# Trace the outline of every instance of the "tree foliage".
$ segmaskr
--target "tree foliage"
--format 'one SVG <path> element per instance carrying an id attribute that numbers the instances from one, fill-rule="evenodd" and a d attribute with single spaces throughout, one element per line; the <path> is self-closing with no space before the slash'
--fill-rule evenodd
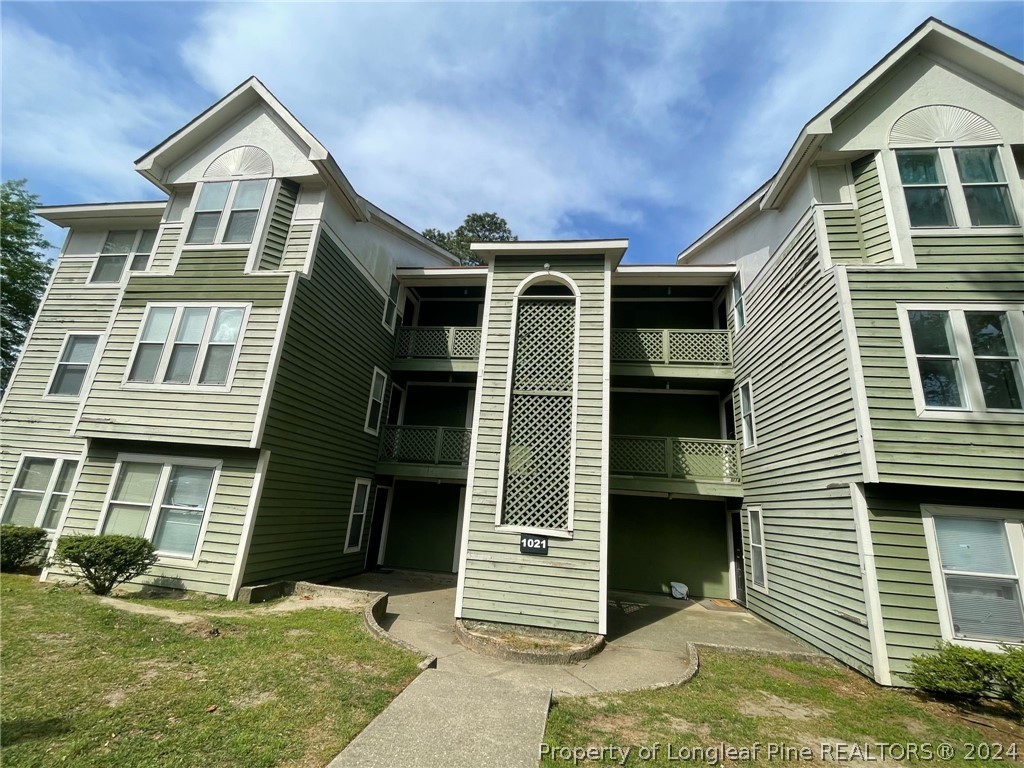
<path id="1" fill-rule="evenodd" d="M 51 272 L 51 268 L 45 252 L 52 245 L 42 236 L 41 225 L 32 212 L 38 203 L 38 197 L 26 190 L 26 179 L 4 181 L 0 186 L 0 391 L 5 389 Z"/>
<path id="2" fill-rule="evenodd" d="M 493 212 L 467 214 L 463 223 L 453 231 L 446 232 L 433 228 L 424 229 L 423 236 L 460 258 L 463 264 L 478 264 L 478 259 L 470 252 L 470 243 L 475 242 L 515 242 L 519 238 L 513 234 L 506 220 Z"/>

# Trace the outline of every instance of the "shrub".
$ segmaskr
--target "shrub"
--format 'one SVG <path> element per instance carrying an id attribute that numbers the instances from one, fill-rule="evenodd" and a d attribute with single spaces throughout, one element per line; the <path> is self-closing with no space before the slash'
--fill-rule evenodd
<path id="1" fill-rule="evenodd" d="M 72 566 L 81 572 L 80 580 L 84 580 L 95 594 L 102 595 L 108 594 L 114 587 L 146 573 L 157 561 L 154 544 L 145 538 L 117 535 L 73 535 L 60 538 L 53 561 L 59 566 Z"/>
<path id="2" fill-rule="evenodd" d="M 13 571 L 23 567 L 39 555 L 45 547 L 47 532 L 41 528 L 13 525 L 1 525 L 0 530 L 0 571 Z"/>
<path id="3" fill-rule="evenodd" d="M 1000 697 L 1011 703 L 1019 716 L 1024 718 L 1024 647 L 1016 646 L 1003 646 L 1003 653 L 999 655 L 996 679 L 996 689 Z"/>
<path id="4" fill-rule="evenodd" d="M 996 690 L 1000 664 L 999 654 L 944 642 L 940 643 L 937 654 L 915 656 L 911 661 L 910 682 L 917 688 L 946 697 L 974 701 Z"/>

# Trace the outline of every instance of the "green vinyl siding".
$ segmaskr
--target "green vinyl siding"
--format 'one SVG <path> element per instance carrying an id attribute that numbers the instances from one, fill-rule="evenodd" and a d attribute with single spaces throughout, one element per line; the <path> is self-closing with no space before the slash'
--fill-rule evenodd
<path id="1" fill-rule="evenodd" d="M 610 500 L 608 589 L 660 593 L 668 593 L 671 580 L 685 583 L 693 596 L 729 599 L 730 557 L 727 528 L 728 516 L 722 503 L 713 501 L 675 500 L 642 496 L 613 495 Z"/>
<path id="2" fill-rule="evenodd" d="M 472 389 L 468 387 L 438 386 L 431 386 L 425 385 L 411 385 L 406 388 L 403 418 L 403 424 L 420 426 L 465 427 L 467 423 L 467 412 L 472 406 Z"/>
<path id="3" fill-rule="evenodd" d="M 293 271 L 304 271 L 306 267 L 307 256 L 310 250 L 312 241 L 315 237 L 319 228 L 317 222 L 308 221 L 296 222 L 292 224 L 285 243 L 279 269 Z"/>
<path id="4" fill-rule="evenodd" d="M 181 222 L 165 224 L 160 228 L 156 245 L 149 267 L 149 272 L 164 273 L 170 273 L 175 251 L 182 236 L 183 226 Z"/>
<path id="5" fill-rule="evenodd" d="M 370 533 L 369 508 L 360 552 L 344 554 L 346 530 L 356 478 L 374 479 L 379 438 L 363 431 L 374 366 L 388 371 L 394 341 L 379 321 L 384 309 L 384 296 L 325 233 L 319 240 L 312 277 L 299 277 L 269 407 L 262 446 L 271 451 L 243 583 L 260 583 L 284 578 L 327 579 L 363 569 L 366 543 Z"/>
<path id="6" fill-rule="evenodd" d="M 664 394 L 612 391 L 611 396 L 611 436 L 622 435 L 668 437 L 685 437 L 705 439 L 722 439 L 718 394 L 704 395 Z"/>
<path id="7" fill-rule="evenodd" d="M 292 218 L 298 197 L 299 185 L 289 179 L 282 179 L 277 195 L 274 207 L 269 220 L 267 232 L 260 257 L 259 269 L 270 270 L 275 270 L 280 268 Z"/>
<path id="8" fill-rule="evenodd" d="M 894 261 L 889 222 L 885 207 L 876 156 L 872 154 L 856 160 L 851 165 L 857 207 L 850 209 L 827 208 L 824 212 L 829 249 L 833 263 L 864 264 L 888 264 Z"/>
<path id="9" fill-rule="evenodd" d="M 972 302 L 1021 302 L 1024 295 L 1024 238 L 1018 235 L 980 235 L 913 238 L 917 269 L 850 269 L 848 276 L 880 480 L 884 482 L 1016 490 L 1024 490 L 1021 447 L 1024 443 L 1024 422 L 919 417 L 912 393 L 909 367 L 897 315 L 897 303 L 928 302 L 967 306 Z"/>
<path id="10" fill-rule="evenodd" d="M 520 257 L 496 256 L 490 293 L 486 349 L 478 379 L 482 392 L 474 439 L 475 456 L 468 509 L 468 548 L 465 561 L 461 618 L 483 620 L 595 632 L 599 627 L 600 549 L 600 515 L 602 500 L 602 476 L 607 470 L 602 449 L 603 391 L 605 377 L 604 352 L 605 275 L 603 257 Z M 503 426 L 506 416 L 506 390 L 514 290 L 524 278 L 543 269 L 546 262 L 552 271 L 567 274 L 577 283 L 582 294 L 580 322 L 580 355 L 578 372 L 574 520 L 573 539 L 549 538 L 549 554 L 545 557 L 519 554 L 519 533 L 495 527 L 496 501 L 502 490 L 499 468 Z"/>
<path id="11" fill-rule="evenodd" d="M 421 570 L 451 572 L 454 560 L 461 486 L 445 483 L 395 481 L 383 565 L 387 567 Z"/>
<path id="12" fill-rule="evenodd" d="M 98 441 L 92 441 L 78 483 L 68 503 L 66 523 L 60 535 L 95 534 L 111 484 L 118 453 L 150 454 L 154 457 L 176 457 L 186 464 L 189 458 L 218 459 L 223 462 L 209 512 L 209 521 L 205 536 L 200 542 L 198 562 L 195 566 L 164 558 L 144 576 L 133 582 L 226 595 L 239 547 L 245 516 L 249 503 L 258 456 L 258 451 L 203 447 L 191 445 L 163 445 L 156 448 L 151 444 Z"/>
<path id="13" fill-rule="evenodd" d="M 852 209 L 826 209 L 823 213 L 825 219 L 830 256 L 833 263 L 863 263 L 863 242 L 860 226 L 858 210 Z"/>
<path id="14" fill-rule="evenodd" d="M 748 607 L 855 668 L 869 673 L 872 665 L 866 625 L 866 611 L 849 483 L 861 480 L 859 445 L 836 284 L 832 274 L 821 270 L 813 227 L 809 222 L 796 233 L 791 245 L 771 259 L 745 293 L 746 327 L 735 334 L 736 383 L 751 380 L 756 428 L 756 448 L 742 450 L 744 504 L 761 505 L 769 590 L 768 595 L 752 587 L 748 548 L 745 550 Z M 733 396 L 735 420 L 740 425 L 739 396 Z M 744 542 L 748 544 L 747 516 L 743 514 Z"/>

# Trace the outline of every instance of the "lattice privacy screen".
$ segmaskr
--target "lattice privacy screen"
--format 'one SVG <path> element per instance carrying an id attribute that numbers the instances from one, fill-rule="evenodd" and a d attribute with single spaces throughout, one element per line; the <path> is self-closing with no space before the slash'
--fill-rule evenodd
<path id="1" fill-rule="evenodd" d="M 503 524 L 554 529 L 568 529 L 571 451 L 576 309 L 575 299 L 521 298 L 518 305 L 512 379 L 512 401 L 510 405 L 503 513 Z"/>

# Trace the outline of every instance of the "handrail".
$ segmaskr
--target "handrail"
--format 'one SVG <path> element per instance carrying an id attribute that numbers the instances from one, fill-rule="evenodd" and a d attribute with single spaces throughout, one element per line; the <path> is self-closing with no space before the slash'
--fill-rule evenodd
<path id="1" fill-rule="evenodd" d="M 610 472 L 614 475 L 642 475 L 674 479 L 696 479 L 739 483 L 741 479 L 740 455 L 738 441 L 671 437 L 616 435 L 611 437 L 610 458 Z"/>
<path id="2" fill-rule="evenodd" d="M 478 327 L 438 326 L 403 326 L 398 328 L 396 335 L 395 358 L 415 358 L 463 360 L 470 360 L 478 358 L 481 344 L 482 329 Z"/>
<path id="3" fill-rule="evenodd" d="M 635 328 L 631 329 L 617 329 L 612 331 L 611 358 L 617 362 L 640 362 L 673 365 L 682 364 L 732 366 L 732 335 L 729 330 L 709 329 L 659 329 Z"/>
<path id="4" fill-rule="evenodd" d="M 378 460 L 395 462 L 457 466 L 468 465 L 471 429 L 465 428 L 398 425 L 386 425 L 383 429 Z"/>

